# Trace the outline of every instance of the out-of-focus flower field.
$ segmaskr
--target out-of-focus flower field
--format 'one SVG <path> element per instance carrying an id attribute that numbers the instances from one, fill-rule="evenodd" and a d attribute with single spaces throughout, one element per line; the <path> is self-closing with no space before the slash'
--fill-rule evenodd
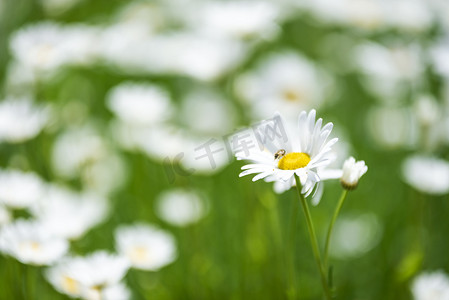
<path id="1" fill-rule="evenodd" d="M 365 161 L 368 171 L 349 195 L 335 224 L 330 251 L 331 283 L 335 299 L 375 300 L 382 299 L 449 300 L 449 2 L 442 0 L 127 0 L 0 0 L 0 299 L 77 299 L 110 300 L 141 299 L 322 299 L 322 290 L 296 188 L 266 178 L 253 183 L 250 177 L 238 177 L 244 163 L 236 159 L 236 142 L 254 133 L 254 125 L 281 114 L 286 126 L 294 128 L 301 111 L 316 110 L 317 117 L 333 124 L 331 137 L 339 140 L 333 147 L 331 169 L 341 170 L 348 156 Z M 322 181 L 307 197 L 321 248 L 326 237 L 326 232 L 342 189 L 339 179 Z"/>

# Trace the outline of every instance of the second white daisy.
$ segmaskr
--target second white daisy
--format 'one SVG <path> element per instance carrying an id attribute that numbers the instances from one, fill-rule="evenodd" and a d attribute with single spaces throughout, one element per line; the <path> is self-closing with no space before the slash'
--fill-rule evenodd
<path id="1" fill-rule="evenodd" d="M 168 233 L 153 226 L 142 224 L 135 224 L 137 225 L 126 226 L 122 226 L 117 229 L 115 234 L 117 251 L 127 258 L 131 264 L 132 267 L 143 270 L 149 270 L 156 271 L 174 261 L 176 257 L 176 248 L 174 238 Z"/>

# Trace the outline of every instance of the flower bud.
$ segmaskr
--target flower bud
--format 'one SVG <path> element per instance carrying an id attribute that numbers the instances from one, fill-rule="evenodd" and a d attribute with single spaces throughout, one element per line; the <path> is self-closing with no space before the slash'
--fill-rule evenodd
<path id="1" fill-rule="evenodd" d="M 363 161 L 358 161 L 357 163 L 354 157 L 350 157 L 344 162 L 343 169 L 343 173 L 340 179 L 340 181 L 343 187 L 348 190 L 352 190 L 356 188 L 359 180 L 361 176 L 367 172 L 368 168 Z"/>

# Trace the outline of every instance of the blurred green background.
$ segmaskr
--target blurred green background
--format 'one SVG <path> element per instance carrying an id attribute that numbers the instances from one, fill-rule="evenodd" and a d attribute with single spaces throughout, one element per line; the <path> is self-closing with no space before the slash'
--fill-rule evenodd
<path id="1" fill-rule="evenodd" d="M 335 125 L 335 135 L 350 148 L 343 159 L 350 155 L 365 161 L 369 169 L 356 190 L 349 193 L 340 218 L 345 219 L 366 216 L 375 227 L 359 232 L 359 238 L 368 236 L 368 246 L 359 251 L 333 255 L 331 259 L 337 299 L 412 299 L 410 289 L 412 278 L 424 270 L 442 270 L 449 272 L 449 227 L 447 195 L 427 195 L 403 183 L 401 169 L 403 161 L 411 154 L 424 152 L 445 159 L 449 158 L 447 144 L 441 143 L 427 148 L 420 141 L 384 143 L 377 138 L 375 128 L 382 118 L 372 118 L 372 111 L 380 107 L 407 109 L 412 107 L 421 94 L 431 95 L 440 106 L 445 118 L 445 79 L 436 72 L 428 57 L 429 49 L 446 31 L 435 15 L 431 25 L 419 31 L 386 26 L 373 29 L 358 28 L 353 24 L 341 24 L 317 18 L 313 11 L 284 2 L 271 3 L 288 11 L 276 20 L 278 31 L 273 38 L 257 40 L 242 60 L 234 67 L 215 78 L 204 80 L 183 74 L 124 71 L 108 62 L 63 66 L 53 75 L 39 79 L 30 87 L 24 88 L 8 85 L 8 72 L 15 57 L 9 45 L 14 33 L 23 27 L 45 21 L 68 25 L 81 23 L 99 27 L 108 26 L 115 22 L 117 13 L 131 2 L 116 0 L 78 1 L 64 10 L 52 12 L 45 9 L 44 1 L 2 0 L 0 25 L 0 94 L 2 98 L 24 94 L 31 95 L 37 104 L 50 104 L 56 117 L 50 125 L 34 138 L 22 143 L 0 143 L 0 166 L 36 172 L 47 182 L 66 184 L 77 191 L 84 188 L 83 178 L 61 178 L 52 167 L 52 150 L 58 136 L 70 128 L 90 123 L 116 152 L 125 165 L 124 184 L 107 195 L 111 206 L 109 218 L 80 239 L 71 243 L 71 253 L 84 254 L 100 249 L 114 250 L 114 229 L 119 225 L 141 221 L 157 225 L 171 232 L 177 240 L 178 257 L 175 262 L 156 272 L 130 270 L 125 280 L 131 291 L 133 299 L 286 299 L 289 272 L 288 247 L 294 246 L 294 264 L 300 299 L 321 299 L 321 289 L 318 272 L 313 257 L 302 212 L 298 214 L 293 241 L 289 232 L 292 212 L 300 209 L 295 189 L 279 195 L 273 192 L 272 184 L 238 177 L 243 162 L 233 161 L 214 173 L 177 176 L 174 182 L 169 182 L 163 162 L 142 152 L 123 149 L 118 146 L 109 126 L 115 117 L 106 104 L 108 93 L 113 87 L 125 81 L 149 82 L 167 89 L 175 109 L 181 107 L 185 93 L 195 86 L 210 88 L 227 99 L 235 109 L 233 130 L 257 121 L 247 103 L 235 92 L 235 82 L 242 73 L 252 70 L 271 53 L 287 51 L 298 53 L 326 69 L 333 83 L 326 97 L 331 99 L 318 108 L 318 116 Z M 406 83 L 405 91 L 394 95 L 395 99 L 386 99 L 371 91 L 365 83 L 366 75 L 355 63 L 349 50 L 367 42 L 389 45 L 392 40 L 402 46 L 416 45 L 421 49 L 423 70 L 418 83 Z M 0 277 L 2 282 L 1 299 L 64 299 L 68 298 L 55 291 L 42 275 L 42 268 L 22 264 L 10 257 L 0 256 Z M 154 212 L 155 202 L 160 193 L 175 188 L 199 191 L 207 200 L 208 212 L 198 223 L 179 228 L 162 221 Z M 326 182 L 324 194 L 319 205 L 311 208 L 321 247 L 335 206 L 342 189 L 336 180 Z M 189 14 L 194 14 L 203 1 L 191 1 Z M 340 236 L 343 241 L 358 233 L 348 231 Z M 168 30 L 174 32 L 182 26 L 174 22 Z M 391 122 L 393 134 L 398 126 L 411 127 Z M 139 1 L 157 7 L 162 2 Z M 174 118 L 174 125 L 183 128 L 182 122 Z M 314 108 L 313 103 L 305 105 L 304 109 Z M 19 211 L 14 214 L 27 216 L 26 212 Z M 408 134 L 399 132 L 399 140 Z"/>

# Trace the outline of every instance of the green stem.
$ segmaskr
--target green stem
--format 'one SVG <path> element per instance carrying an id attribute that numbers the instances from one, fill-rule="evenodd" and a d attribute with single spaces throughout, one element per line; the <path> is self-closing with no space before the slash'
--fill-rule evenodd
<path id="1" fill-rule="evenodd" d="M 295 226 L 297 222 L 297 211 L 298 211 L 294 200 L 292 203 L 291 219 L 290 222 L 289 235 L 287 251 L 287 263 L 289 267 L 289 289 L 287 292 L 288 299 L 292 299 L 292 300 L 297 298 L 296 283 L 296 271 L 294 261 L 295 261 L 294 257 L 295 249 Z"/>
<path id="2" fill-rule="evenodd" d="M 315 231 L 313 224 L 311 215 L 308 206 L 307 202 L 304 196 L 301 192 L 302 186 L 300 182 L 299 178 L 295 173 L 295 180 L 299 198 L 302 205 L 306 220 L 310 238 L 312 248 L 315 260 L 318 266 L 321 278 L 323 289 L 326 299 L 331 300 L 332 298 L 331 294 L 325 274 L 326 274 L 321 258 L 318 244 Z"/>
<path id="3" fill-rule="evenodd" d="M 339 214 L 347 195 L 348 191 L 349 190 L 343 189 L 343 191 L 341 195 L 336 208 L 328 230 L 325 243 L 324 254 L 324 265 L 326 269 L 328 266 L 328 258 L 330 243 L 333 228 L 336 220 Z"/>

